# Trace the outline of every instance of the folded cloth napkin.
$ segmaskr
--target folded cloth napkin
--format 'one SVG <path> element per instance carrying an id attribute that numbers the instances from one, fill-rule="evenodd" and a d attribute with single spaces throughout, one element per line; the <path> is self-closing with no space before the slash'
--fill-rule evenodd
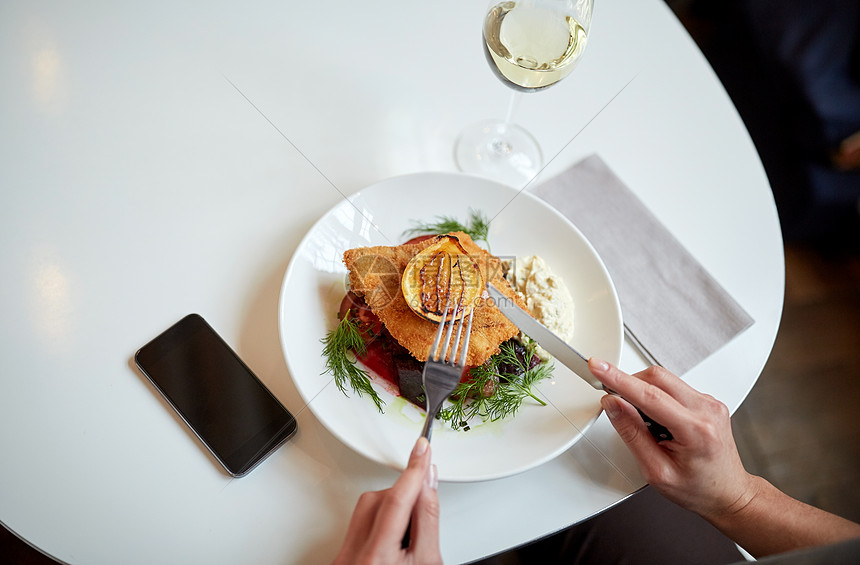
<path id="1" fill-rule="evenodd" d="M 753 319 L 716 281 L 620 180 L 597 155 L 591 155 L 559 175 L 530 189 L 532 193 L 544 200 L 563 214 L 588 238 L 606 265 L 618 293 L 624 321 L 632 336 L 657 362 L 680 376 L 712 354 L 753 323 Z"/>

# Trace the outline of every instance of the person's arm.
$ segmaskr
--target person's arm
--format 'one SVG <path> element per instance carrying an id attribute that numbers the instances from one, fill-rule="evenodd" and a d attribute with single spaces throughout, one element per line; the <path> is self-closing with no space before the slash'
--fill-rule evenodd
<path id="1" fill-rule="evenodd" d="M 435 466 L 431 465 L 430 447 L 428 440 L 422 437 L 415 444 L 406 469 L 392 487 L 383 491 L 365 492 L 360 496 L 349 525 L 345 540 L 334 564 L 389 564 L 400 563 L 423 564 L 442 564 L 439 542 L 439 505 L 436 487 Z M 402 545 L 408 527 L 410 531 L 410 543 L 405 549 Z"/>
<path id="2" fill-rule="evenodd" d="M 720 513 L 703 516 L 727 536 L 756 556 L 768 555 L 801 548 L 828 544 L 860 536 L 860 525 L 794 499 L 785 494 L 761 477 L 754 477 L 755 486 L 753 495 L 745 506 L 726 513 Z"/>
<path id="3" fill-rule="evenodd" d="M 612 424 L 635 457 L 646 480 L 668 499 L 700 515 L 753 555 L 760 556 L 816 545 L 822 545 L 860 536 L 860 525 L 798 501 L 784 494 L 762 478 L 749 474 L 743 467 L 732 435 L 729 411 L 726 406 L 710 396 L 700 393 L 663 368 L 653 367 L 632 376 L 603 361 L 592 359 L 589 363 L 591 371 L 607 388 L 617 392 L 601 398 L 601 402 Z M 654 440 L 633 405 L 638 407 L 670 430 L 675 438 L 658 443 Z"/>

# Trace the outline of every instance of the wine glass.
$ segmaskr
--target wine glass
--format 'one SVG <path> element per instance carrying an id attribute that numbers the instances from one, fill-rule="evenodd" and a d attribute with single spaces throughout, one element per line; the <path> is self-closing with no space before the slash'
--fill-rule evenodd
<path id="1" fill-rule="evenodd" d="M 458 168 L 465 172 L 474 173 L 516 186 L 525 185 L 539 173 L 544 162 L 539 144 L 529 132 L 510 122 L 521 92 L 535 92 L 553 85 L 572 72 L 585 50 L 592 17 L 593 0 L 492 0 L 487 10 L 483 26 L 483 42 L 485 55 L 491 68 L 499 79 L 513 90 L 506 118 L 502 120 L 489 120 L 477 123 L 463 131 L 456 142 L 455 157 Z"/>

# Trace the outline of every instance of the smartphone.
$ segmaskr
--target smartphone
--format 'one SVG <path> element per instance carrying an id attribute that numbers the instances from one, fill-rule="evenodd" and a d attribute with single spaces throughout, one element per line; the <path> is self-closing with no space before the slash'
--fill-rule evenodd
<path id="1" fill-rule="evenodd" d="M 136 352 L 135 361 L 138 367 L 231 476 L 240 477 L 245 475 L 294 434 L 297 428 L 296 420 L 280 403 L 228 345 L 199 314 L 189 314 Z"/>

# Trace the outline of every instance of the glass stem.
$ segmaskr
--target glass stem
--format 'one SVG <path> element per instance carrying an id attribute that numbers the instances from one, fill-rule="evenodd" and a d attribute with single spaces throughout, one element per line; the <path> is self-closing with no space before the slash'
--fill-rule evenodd
<path id="1" fill-rule="evenodd" d="M 511 95 L 509 102 L 507 112 L 504 121 L 504 129 L 506 130 L 512 123 L 512 118 L 515 110 L 521 98 L 522 93 L 518 91 L 514 90 Z"/>
<path id="2" fill-rule="evenodd" d="M 515 110 L 521 98 L 521 92 L 516 91 L 512 91 L 505 118 L 499 131 L 499 135 L 492 140 L 490 144 L 493 152 L 498 156 L 505 157 L 511 153 L 513 149 L 507 135 L 507 131 L 512 124 L 512 118 Z"/>

